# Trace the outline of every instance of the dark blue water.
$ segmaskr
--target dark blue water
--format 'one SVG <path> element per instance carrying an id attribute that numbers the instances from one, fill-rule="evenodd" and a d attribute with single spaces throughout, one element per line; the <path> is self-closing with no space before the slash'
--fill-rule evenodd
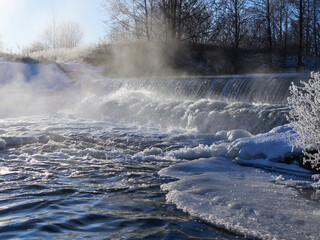
<path id="1" fill-rule="evenodd" d="M 1 135 L 7 140 L 7 147 L 0 151 L 0 239 L 239 239 L 240 237 L 213 227 L 178 210 L 172 205 L 166 203 L 165 194 L 160 188 L 161 184 L 176 180 L 157 176 L 157 172 L 161 169 L 175 163 L 170 160 L 139 157 L 138 153 L 151 147 L 156 147 L 165 151 L 172 149 L 180 149 L 186 146 L 193 146 L 204 140 L 203 135 L 192 134 L 155 128 L 109 122 L 100 122 L 50 117 L 29 117 L 27 118 L 5 119 L 0 121 Z M 207 138 L 207 142 L 214 141 Z"/>

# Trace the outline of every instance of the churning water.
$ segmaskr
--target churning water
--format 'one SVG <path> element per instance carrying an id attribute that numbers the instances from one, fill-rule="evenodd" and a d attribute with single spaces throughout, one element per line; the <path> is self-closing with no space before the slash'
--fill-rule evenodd
<path id="1" fill-rule="evenodd" d="M 285 103 L 290 83 L 307 77 L 300 75 L 287 76 L 279 75 L 250 75 L 250 76 L 185 79 L 116 79 L 90 80 L 48 93 L 48 89 L 39 91 L 35 99 L 30 97 L 30 92 L 24 92 L 19 95 L 19 100 L 28 106 L 46 100 L 45 107 L 30 110 L 12 104 L 12 108 L 5 107 L 1 108 L 1 116 L 12 116 L 0 119 L 0 193 L 0 238 L 63 239 L 240 239 L 246 232 L 237 232 L 238 236 L 209 224 L 178 209 L 172 204 L 166 202 L 166 191 L 162 189 L 161 185 L 176 181 L 175 177 L 160 176 L 157 172 L 170 166 L 196 159 L 208 158 L 225 154 L 226 146 L 235 139 L 222 136 L 220 130 L 244 129 L 248 135 L 266 132 L 275 127 L 286 123 L 285 116 L 288 110 Z M 18 100 L 8 92 L 11 103 Z"/>
<path id="2" fill-rule="evenodd" d="M 185 133 L 156 128 L 144 127 L 105 120 L 101 122 L 67 119 L 60 116 L 50 117 L 27 117 L 2 120 L 0 126 L 3 135 L 21 137 L 3 137 L 7 143 L 6 149 L 1 151 L 0 214 L 0 233 L 1 239 L 14 238 L 30 238 L 99 239 L 143 239 L 188 239 L 192 238 L 229 239 L 234 237 L 205 224 L 179 211 L 173 205 L 165 203 L 165 192 L 160 190 L 160 184 L 174 180 L 157 176 L 157 171 L 174 163 L 171 159 L 143 158 L 139 153 L 151 147 L 156 147 L 165 151 L 182 148 L 187 145 L 195 145 L 194 141 L 198 140 L 196 135 L 190 139 Z"/>

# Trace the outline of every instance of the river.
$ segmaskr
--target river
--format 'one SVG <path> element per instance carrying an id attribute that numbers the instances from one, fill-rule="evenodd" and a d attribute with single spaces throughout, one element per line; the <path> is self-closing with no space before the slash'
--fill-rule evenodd
<path id="1" fill-rule="evenodd" d="M 55 75 L 55 67 L 51 72 L 49 84 L 38 84 L 43 74 L 31 67 L 30 76 L 17 85 L 8 80 L 4 82 L 1 98 L 3 103 L 0 110 L 0 239 L 255 239 L 291 239 L 296 236 L 316 239 L 320 208 L 313 191 L 304 195 L 312 183 L 309 172 L 280 163 L 273 168 L 261 164 L 262 160 L 268 160 L 268 152 L 275 153 L 272 149 L 264 150 L 264 158 L 260 153 L 248 164 L 240 164 L 246 160 L 236 147 L 257 138 L 266 139 L 269 135 L 289 138 L 294 134 L 287 123 L 286 116 L 289 110 L 286 104 L 290 83 L 309 79 L 305 74 L 267 74 L 194 78 L 148 79 L 111 79 L 90 73 L 72 80 Z M 287 169 L 289 173 L 283 173 L 278 169 Z M 51 81 L 59 78 L 58 84 Z M 254 140 L 251 145 L 260 143 Z"/>

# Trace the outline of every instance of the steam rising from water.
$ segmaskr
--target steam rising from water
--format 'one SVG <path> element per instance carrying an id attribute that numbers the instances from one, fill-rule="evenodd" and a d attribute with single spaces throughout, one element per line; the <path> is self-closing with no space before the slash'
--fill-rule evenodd
<path id="1" fill-rule="evenodd" d="M 33 64 L 11 63 L 3 61 L 0 65 L 0 69 L 3 74 L 0 80 L 2 86 L 0 98 L 1 102 L 0 111 L 0 116 L 5 117 L 51 113 L 98 119 L 108 117 L 131 122 L 156 125 L 168 128 L 190 129 L 202 132 L 216 132 L 220 130 L 244 129 L 254 133 L 269 131 L 273 127 L 287 123 L 285 116 L 288 110 L 284 104 L 254 103 L 249 100 L 283 103 L 286 96 L 288 87 L 291 81 L 296 81 L 302 76 L 298 75 L 289 76 L 285 75 L 266 75 L 232 76 L 209 78 L 147 79 L 116 79 L 104 78 L 99 73 L 99 69 L 84 65 L 63 65 L 63 68 L 54 64 Z M 66 75 L 67 71 L 73 71 L 73 74 L 77 73 L 77 77 L 73 80 Z"/>
<path id="2" fill-rule="evenodd" d="M 173 41 L 170 44 L 162 42 L 152 41 L 141 41 L 131 42 L 127 40 L 120 44 L 115 44 L 110 46 L 109 58 L 107 59 L 105 64 L 107 67 L 105 70 L 107 74 L 117 77 L 146 77 L 173 76 L 182 75 L 182 72 L 177 70 L 175 67 L 175 58 L 181 56 L 183 46 Z"/>
<path id="3" fill-rule="evenodd" d="M 2 61 L 0 63 L 0 70 L 1 74 L 0 81 L 1 86 L 0 91 L 0 117 L 5 117 L 26 115 L 43 113 L 56 112 L 62 100 L 61 96 L 65 96 L 64 91 L 69 87 L 70 79 L 65 74 L 58 69 L 56 65 L 30 64 L 26 64 Z"/>

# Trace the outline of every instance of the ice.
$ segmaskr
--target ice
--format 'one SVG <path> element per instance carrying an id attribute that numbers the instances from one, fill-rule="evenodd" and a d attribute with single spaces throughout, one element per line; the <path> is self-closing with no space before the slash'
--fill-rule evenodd
<path id="1" fill-rule="evenodd" d="M 299 184 L 294 184 L 295 180 L 290 180 L 291 184 L 286 184 L 278 179 L 281 183 L 276 182 L 277 175 L 253 168 L 249 168 L 234 164 L 230 160 L 223 158 L 212 158 L 208 159 L 202 159 L 184 163 L 178 164 L 160 171 L 159 175 L 180 178 L 177 181 L 162 185 L 162 189 L 168 192 L 167 197 L 167 201 L 174 204 L 179 208 L 193 216 L 198 217 L 214 225 L 248 237 L 255 237 L 263 239 L 317 239 L 320 225 L 320 218 L 319 203 L 303 198 L 293 186 L 303 186 L 299 180 Z"/>
<path id="2" fill-rule="evenodd" d="M 193 148 L 185 147 L 181 149 L 172 151 L 168 155 L 171 156 L 175 158 L 176 159 L 180 159 L 191 160 L 201 158 L 208 158 L 213 156 L 217 156 L 224 155 L 227 153 L 227 145 L 223 143 L 221 144 L 214 144 L 209 146 L 201 144 L 198 146 Z"/>
<path id="3" fill-rule="evenodd" d="M 22 144 L 22 139 L 19 137 L 12 136 L 10 137 L 2 137 L 2 139 L 6 142 L 6 146 L 10 147 L 13 146 L 18 146 Z"/>
<path id="4" fill-rule="evenodd" d="M 0 138 L 0 150 L 1 150 L 5 149 L 6 145 L 6 141 Z"/>
<path id="5" fill-rule="evenodd" d="M 159 155 L 163 153 L 162 149 L 161 148 L 153 147 L 152 148 L 148 148 L 143 151 L 143 155 L 146 156 L 150 156 Z"/>
<path id="6" fill-rule="evenodd" d="M 217 136 L 222 138 L 223 139 L 227 139 L 229 141 L 236 141 L 234 140 L 247 137 L 251 137 L 252 135 L 251 133 L 245 130 L 241 129 L 235 129 L 237 130 L 225 131 L 224 130 L 217 132 Z"/>
<path id="7" fill-rule="evenodd" d="M 302 149 L 293 147 L 297 138 L 297 134 L 293 131 L 292 127 L 287 126 L 283 126 L 274 129 L 269 132 L 264 134 L 259 134 L 250 138 L 244 138 L 234 141 L 230 146 L 228 150 L 228 157 L 232 159 L 238 158 L 244 160 L 256 159 L 261 158 L 272 160 L 283 159 L 290 154 L 294 155 L 300 153 Z"/>
<path id="8" fill-rule="evenodd" d="M 308 177 L 312 174 L 312 172 L 301 167 L 302 159 L 302 148 L 294 147 L 296 142 L 297 133 L 293 131 L 292 126 L 288 125 L 284 125 L 272 129 L 269 133 L 259 134 L 248 138 L 244 138 L 234 141 L 228 148 L 227 158 L 234 159 L 236 163 L 247 166 L 251 166 L 284 173 Z"/>
<path id="9" fill-rule="evenodd" d="M 301 149 L 293 148 L 297 135 L 289 124 L 274 128 L 269 132 L 253 136 L 248 132 L 239 130 L 231 131 L 220 131 L 215 136 L 221 142 L 206 146 L 201 144 L 197 147 L 180 149 L 171 152 L 170 155 L 178 159 L 186 159 L 191 161 L 177 164 L 159 171 L 159 175 L 179 179 L 176 181 L 162 185 L 162 189 L 167 192 L 167 201 L 174 204 L 180 209 L 190 214 L 214 225 L 242 235 L 264 239 L 317 239 L 317 230 L 320 226 L 320 218 L 319 203 L 308 199 L 299 193 L 298 189 L 309 189 L 317 185 L 311 180 L 312 172 L 302 168 L 297 163 L 291 164 L 283 163 L 284 158 L 292 155 L 301 153 Z M 232 135 L 242 137 L 230 143 Z M 260 169 L 267 169 L 268 173 Z M 250 166 L 256 168 L 249 168 L 245 166 Z"/>

